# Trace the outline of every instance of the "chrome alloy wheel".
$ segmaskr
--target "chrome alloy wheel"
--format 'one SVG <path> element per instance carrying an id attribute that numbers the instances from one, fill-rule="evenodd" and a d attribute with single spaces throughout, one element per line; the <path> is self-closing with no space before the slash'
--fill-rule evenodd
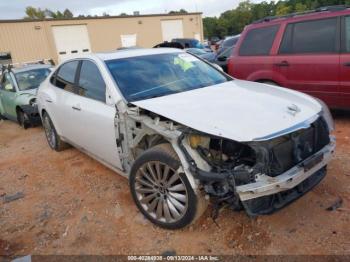
<path id="1" fill-rule="evenodd" d="M 50 120 L 48 116 L 46 115 L 45 115 L 43 123 L 44 128 L 47 139 L 50 146 L 50 147 L 54 149 L 56 146 L 56 135 Z"/>
<path id="2" fill-rule="evenodd" d="M 177 172 L 166 164 L 158 161 L 152 161 L 146 163 L 139 168 L 136 174 L 135 183 L 135 187 L 136 195 L 143 209 L 153 218 L 161 222 L 172 223 L 178 221 L 185 215 L 188 208 L 188 193 L 185 184 Z"/>

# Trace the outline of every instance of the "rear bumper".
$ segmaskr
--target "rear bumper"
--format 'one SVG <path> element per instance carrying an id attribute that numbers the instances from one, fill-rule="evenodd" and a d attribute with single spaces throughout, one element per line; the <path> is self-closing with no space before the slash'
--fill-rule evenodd
<path id="1" fill-rule="evenodd" d="M 278 176 L 274 177 L 270 177 L 265 175 L 261 175 L 257 177 L 256 182 L 244 185 L 238 186 L 236 190 L 241 200 L 241 201 L 245 201 L 266 196 L 275 194 L 284 191 L 289 190 L 294 188 L 307 179 L 313 175 L 318 171 L 327 165 L 331 159 L 335 149 L 336 144 L 335 142 L 335 138 L 331 136 L 331 143 L 326 146 L 321 150 L 298 165 L 294 167 L 286 172 Z M 304 167 L 305 163 L 309 162 L 314 158 L 319 155 L 323 155 L 323 159 L 318 163 L 312 167 L 306 170 Z"/>
<path id="2" fill-rule="evenodd" d="M 276 177 L 272 177 L 262 176 L 258 178 L 257 182 L 245 185 L 239 186 L 236 188 L 243 205 L 249 215 L 252 216 L 268 214 L 272 213 L 286 206 L 306 193 L 319 183 L 326 175 L 326 166 L 331 159 L 335 149 L 335 139 L 333 138 L 330 144 L 325 147 L 319 152 L 292 169 Z M 307 169 L 305 167 L 305 162 L 309 162 L 319 155 L 323 155 L 323 160 L 312 167 Z"/>

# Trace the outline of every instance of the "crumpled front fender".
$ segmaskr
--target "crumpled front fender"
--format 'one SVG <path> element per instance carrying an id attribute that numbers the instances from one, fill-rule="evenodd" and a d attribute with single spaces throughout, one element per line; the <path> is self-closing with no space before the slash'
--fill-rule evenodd
<path id="1" fill-rule="evenodd" d="M 35 98 L 37 97 L 31 94 L 19 94 L 15 99 L 14 103 L 16 107 L 19 106 L 25 105 L 29 105 L 31 99 Z"/>

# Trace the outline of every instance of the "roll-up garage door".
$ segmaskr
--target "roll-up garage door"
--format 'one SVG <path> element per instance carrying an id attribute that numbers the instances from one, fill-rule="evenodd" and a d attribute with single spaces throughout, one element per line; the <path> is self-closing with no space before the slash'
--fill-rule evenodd
<path id="1" fill-rule="evenodd" d="M 66 59 L 73 55 L 91 52 L 91 48 L 87 29 L 86 25 L 69 25 L 67 26 L 53 26 L 52 29 L 58 55 L 59 61 Z"/>
<path id="2" fill-rule="evenodd" d="M 162 20 L 161 23 L 162 29 L 163 41 L 168 41 L 169 43 L 172 39 L 179 38 L 183 38 L 183 21 L 181 20 Z"/>

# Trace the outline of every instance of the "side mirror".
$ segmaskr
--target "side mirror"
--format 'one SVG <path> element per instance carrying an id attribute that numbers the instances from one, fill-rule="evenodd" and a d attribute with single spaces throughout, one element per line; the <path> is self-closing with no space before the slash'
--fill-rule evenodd
<path id="1" fill-rule="evenodd" d="M 220 56 L 216 59 L 218 59 L 218 61 L 223 62 L 227 61 L 227 57 L 225 56 Z"/>
<path id="2" fill-rule="evenodd" d="M 4 88 L 6 91 L 13 91 L 14 90 L 13 86 L 9 83 L 10 84 L 6 84 Z"/>

